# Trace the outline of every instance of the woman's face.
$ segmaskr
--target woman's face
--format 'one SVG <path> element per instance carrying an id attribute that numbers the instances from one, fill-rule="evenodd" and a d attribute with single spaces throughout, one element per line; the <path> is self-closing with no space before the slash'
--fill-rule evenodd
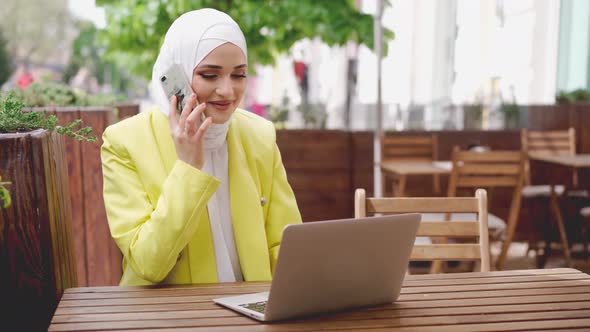
<path id="1" fill-rule="evenodd" d="M 243 96 L 246 87 L 247 67 L 245 56 L 239 47 L 230 43 L 226 43 L 212 50 L 197 66 L 193 72 L 191 87 L 196 94 L 199 102 L 207 104 L 205 111 L 206 115 L 212 118 L 213 122 L 218 124 L 227 122 L 230 117 L 238 106 Z"/>

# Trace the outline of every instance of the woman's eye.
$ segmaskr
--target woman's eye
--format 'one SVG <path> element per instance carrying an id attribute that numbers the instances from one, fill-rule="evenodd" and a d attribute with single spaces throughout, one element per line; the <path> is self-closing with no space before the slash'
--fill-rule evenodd
<path id="1" fill-rule="evenodd" d="M 205 79 L 213 79 L 217 77 L 218 76 L 214 74 L 210 74 L 200 73 L 199 75 Z"/>
<path id="2" fill-rule="evenodd" d="M 232 77 L 235 78 L 240 79 L 245 78 L 248 76 L 245 74 L 232 74 Z"/>

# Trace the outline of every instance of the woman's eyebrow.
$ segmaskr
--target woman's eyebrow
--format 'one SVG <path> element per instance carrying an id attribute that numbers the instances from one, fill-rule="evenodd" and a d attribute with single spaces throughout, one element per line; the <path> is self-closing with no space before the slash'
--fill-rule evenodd
<path id="1" fill-rule="evenodd" d="M 218 65 L 206 64 L 202 64 L 204 65 L 200 65 L 196 68 L 203 68 L 218 69 L 222 69 L 223 67 Z"/>
<path id="2" fill-rule="evenodd" d="M 218 69 L 223 69 L 223 67 L 218 65 L 208 64 L 202 64 L 204 65 L 200 65 L 196 68 L 201 68 Z M 242 65 L 235 66 L 234 69 L 239 69 L 247 67 L 247 65 L 245 64 L 240 64 Z"/>

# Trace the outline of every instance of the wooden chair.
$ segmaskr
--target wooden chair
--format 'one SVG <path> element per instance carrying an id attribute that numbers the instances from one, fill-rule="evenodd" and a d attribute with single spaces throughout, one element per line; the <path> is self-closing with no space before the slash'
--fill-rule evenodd
<path id="1" fill-rule="evenodd" d="M 561 196 L 576 197 L 588 197 L 588 193 L 584 190 L 566 190 L 566 185 L 557 185 L 553 186 L 553 194 L 550 185 L 532 185 L 531 174 L 530 161 L 528 157 L 530 153 L 565 156 L 571 156 L 576 154 L 575 133 L 574 127 L 567 130 L 555 131 L 533 131 L 526 129 L 521 129 L 521 141 L 522 149 L 525 153 L 525 184 L 522 190 L 522 196 L 526 199 L 527 211 L 536 211 L 540 207 L 543 211 L 538 219 L 544 219 L 546 224 L 545 235 L 545 243 L 542 257 L 539 253 L 539 249 L 537 244 L 529 243 L 529 248 L 533 248 L 537 254 L 537 264 L 539 268 L 543 267 L 551 251 L 551 241 L 552 233 L 550 225 L 549 211 L 543 210 L 544 205 L 549 203 L 549 208 L 555 210 L 560 208 L 557 197 Z M 561 219 L 558 216 L 555 221 L 561 234 L 563 231 L 565 237 L 565 227 Z M 577 187 L 578 181 L 578 175 L 575 169 L 572 173 L 572 184 Z"/>
<path id="2" fill-rule="evenodd" d="M 364 189 L 356 189 L 355 194 L 355 218 L 360 218 L 368 215 L 379 214 L 424 213 L 445 213 L 469 213 L 473 218 L 469 221 L 433 221 L 423 218 L 416 236 L 455 238 L 466 240 L 477 238 L 477 242 L 471 243 L 415 244 L 410 259 L 412 261 L 440 261 L 444 260 L 465 261 L 480 261 L 480 269 L 484 272 L 489 271 L 490 267 L 487 216 L 487 198 L 485 189 L 477 190 L 474 197 L 433 197 L 427 198 L 423 197 L 405 198 L 392 197 L 382 198 L 367 198 Z"/>
<path id="3" fill-rule="evenodd" d="M 513 188 L 507 226 L 503 220 L 492 214 L 488 214 L 489 225 L 492 230 L 492 239 L 500 239 L 505 234 L 501 252 L 496 265 L 497 269 L 501 269 L 506 258 L 508 248 L 514 235 L 520 209 L 521 199 L 521 191 L 524 180 L 524 155 L 522 151 L 492 151 L 484 152 L 462 151 L 455 146 L 452 156 L 453 168 L 449 180 L 448 197 L 456 197 L 459 189 L 468 189 L 485 188 L 489 192 L 496 188 Z M 504 233 L 502 225 L 506 228 Z"/>
<path id="4" fill-rule="evenodd" d="M 534 197 L 549 197 L 551 193 L 551 189 L 549 185 L 532 185 L 531 180 L 530 161 L 528 157 L 529 153 L 536 153 L 554 155 L 564 155 L 568 156 L 576 154 L 575 141 L 575 128 L 570 128 L 569 130 L 557 131 L 532 131 L 525 129 L 521 129 L 521 145 L 526 157 L 524 166 L 525 176 L 525 182 L 522 191 L 522 195 L 527 198 Z M 565 186 L 555 186 L 556 194 L 561 195 L 565 192 Z M 573 179 L 572 183 L 577 183 L 577 175 L 574 171 Z"/>
<path id="5" fill-rule="evenodd" d="M 380 139 L 381 149 L 381 161 L 433 161 L 438 160 L 438 142 L 436 133 L 426 135 L 396 136 L 383 135 Z M 382 184 L 382 193 L 386 194 L 388 180 L 392 180 L 392 190 L 395 194 L 395 188 L 405 187 L 405 178 L 399 178 L 395 177 L 391 174 L 383 173 Z M 440 192 L 440 178 L 438 174 L 433 174 L 433 189 L 435 193 Z"/>

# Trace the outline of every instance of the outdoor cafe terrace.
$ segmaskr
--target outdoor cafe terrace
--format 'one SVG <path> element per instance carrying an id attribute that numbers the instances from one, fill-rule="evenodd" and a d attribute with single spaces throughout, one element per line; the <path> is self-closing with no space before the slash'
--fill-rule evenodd
<path id="1" fill-rule="evenodd" d="M 414 285 L 433 287 L 443 284 L 453 276 L 418 276 L 432 272 L 443 272 L 458 276 L 452 284 L 479 284 L 481 289 L 465 286 L 465 298 L 474 297 L 485 289 L 494 289 L 485 308 L 495 310 L 506 305 L 493 299 L 508 296 L 521 297 L 522 301 L 509 304 L 517 311 L 520 305 L 526 313 L 521 320 L 536 324 L 537 312 L 554 301 L 560 302 L 554 317 L 546 316 L 556 326 L 587 326 L 587 311 L 569 311 L 573 320 L 566 320 L 559 312 L 590 305 L 585 286 L 590 277 L 575 270 L 534 270 L 546 268 L 572 268 L 586 272 L 590 271 L 586 229 L 590 221 L 582 208 L 590 204 L 586 194 L 590 184 L 590 109 L 584 104 L 528 106 L 528 129 L 441 131 L 411 131 L 387 132 L 381 140 L 384 197 L 473 197 L 474 188 L 487 189 L 487 199 L 490 260 L 478 252 L 481 243 L 476 245 L 475 264 L 464 261 L 465 253 L 445 264 L 435 264 L 424 254 L 410 264 L 410 276 L 404 286 L 402 301 L 413 301 Z M 110 235 L 102 199 L 102 183 L 99 144 L 81 143 L 69 138 L 62 140 L 38 132 L 18 144 L 6 145 L 14 136 L 2 136 L 1 160 L 11 153 L 25 154 L 23 161 L 32 160 L 34 151 L 40 151 L 45 164 L 53 163 L 49 170 L 42 171 L 38 164 L 0 169 L 0 174 L 12 180 L 12 188 L 27 184 L 29 192 L 14 191 L 12 199 L 21 212 L 2 209 L 3 222 L 10 223 L 21 217 L 38 227 L 23 233 L 5 227 L 1 236 L 27 245 L 26 259 L 17 261 L 18 249 L 11 251 L 14 269 L 36 269 L 40 273 L 20 280 L 14 291 L 30 290 L 8 308 L 15 314 L 24 308 L 42 317 L 38 322 L 52 318 L 51 331 L 160 327 L 194 329 L 206 321 L 213 325 L 226 324 L 213 319 L 222 312 L 208 304 L 192 316 L 178 305 L 196 294 L 222 294 L 231 288 L 187 288 L 186 295 L 180 288 L 159 311 L 171 311 L 166 317 L 153 313 L 141 304 L 151 300 L 134 291 L 116 288 L 121 276 L 121 256 Z M 363 188 L 367 199 L 366 212 L 377 207 L 370 199 L 374 194 L 373 133 L 368 131 L 314 130 L 277 130 L 277 140 L 291 185 L 295 193 L 304 222 L 348 218 L 359 215 L 360 200 L 355 201 L 355 189 Z M 48 110 L 63 121 L 80 117 L 100 134 L 110 124 L 137 113 L 137 105 L 121 105 L 117 108 L 52 108 Z M 390 317 L 386 312 L 360 314 L 358 324 L 349 323 L 348 316 L 334 327 L 380 330 L 381 326 L 369 322 L 374 315 Z M 463 324 L 472 324 L 471 319 L 446 321 L 433 318 L 431 324 L 461 331 Z M 457 301 L 462 295 L 437 293 L 442 301 L 430 315 L 443 315 L 446 301 Z M 384 326 L 412 327 L 421 320 L 383 321 Z M 269 284 L 235 285 L 237 292 L 265 289 Z M 478 152 L 475 158 L 464 150 L 474 142 L 488 149 Z M 260 330 L 241 318 L 235 324 L 236 330 Z M 516 286 L 502 287 L 511 278 L 523 280 L 522 289 L 513 291 Z M 152 325 L 139 323 L 152 315 L 166 323 Z M 515 329 L 551 326 L 510 323 Z M 325 321 L 311 320 L 313 327 L 339 320 L 333 317 Z M 133 304 L 116 315 L 109 308 L 117 308 L 126 303 Z M 192 318 L 184 323 L 174 323 L 167 318 Z M 543 299 L 523 296 L 529 292 L 543 294 Z M 31 195 L 48 199 L 42 204 L 30 199 Z M 289 326 L 296 330 L 307 323 L 298 321 Z M 466 311 L 465 316 L 482 314 L 476 311 Z M 59 199 L 69 194 L 71 204 Z M 488 269 L 490 274 L 468 274 Z M 581 293 L 575 298 L 561 293 Z M 61 302 L 54 316 L 53 311 L 61 297 Z M 414 316 L 411 309 L 401 315 Z M 546 288 L 556 283 L 557 289 Z M 31 180 L 42 176 L 43 181 Z"/>

